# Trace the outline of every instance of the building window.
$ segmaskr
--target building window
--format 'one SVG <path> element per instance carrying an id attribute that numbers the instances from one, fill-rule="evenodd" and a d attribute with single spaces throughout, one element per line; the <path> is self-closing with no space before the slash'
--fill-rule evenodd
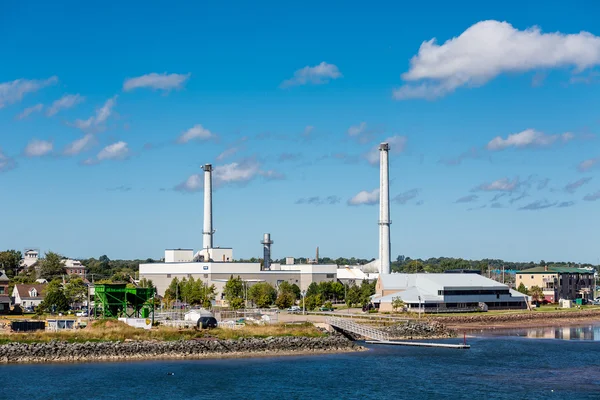
<path id="1" fill-rule="evenodd" d="M 208 278 L 208 274 L 204 274 L 204 278 Z"/>
<path id="2" fill-rule="evenodd" d="M 0 287 L 0 294 L 4 294 L 5 292 L 5 287 L 1 286 Z"/>
<path id="3" fill-rule="evenodd" d="M 535 276 L 531 275 L 531 279 L 534 279 L 534 277 Z"/>
<path id="4" fill-rule="evenodd" d="M 443 291 L 442 290 L 438 290 L 438 294 L 439 296 L 443 295 Z"/>
<path id="5" fill-rule="evenodd" d="M 328 274 L 325 276 L 329 279 L 330 279 L 334 278 L 334 274 Z"/>
<path id="6" fill-rule="evenodd" d="M 167 274 L 167 278 L 171 278 L 171 274 Z"/>

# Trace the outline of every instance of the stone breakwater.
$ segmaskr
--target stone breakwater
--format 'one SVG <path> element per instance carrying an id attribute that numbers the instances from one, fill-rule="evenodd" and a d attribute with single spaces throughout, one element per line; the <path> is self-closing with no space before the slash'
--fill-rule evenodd
<path id="1" fill-rule="evenodd" d="M 448 328 L 442 323 L 435 321 L 428 322 L 414 321 L 411 320 L 407 322 L 382 328 L 381 329 L 389 334 L 391 339 L 406 339 L 449 338 L 456 337 L 456 332 L 453 330 Z"/>
<path id="2" fill-rule="evenodd" d="M 600 319 L 600 310 L 591 310 L 587 311 L 574 311 L 552 312 L 539 312 L 533 311 L 525 313 L 511 314 L 484 314 L 457 316 L 433 317 L 428 317 L 432 321 L 442 321 L 446 324 L 477 324 L 482 323 L 487 324 L 511 322 L 516 322 L 534 320 L 540 320 L 595 319 Z"/>
<path id="3" fill-rule="evenodd" d="M 43 343 L 12 343 L 0 345 L 0 363 L 37 363 L 111 361 L 165 359 L 231 358 L 236 357 L 268 356 L 359 351 L 365 349 L 342 336 L 328 336 L 326 337 L 272 337 L 263 339 L 255 338 L 245 338 L 237 340 L 213 340 L 153 341 L 97 342 L 71 343 L 55 341 Z"/>

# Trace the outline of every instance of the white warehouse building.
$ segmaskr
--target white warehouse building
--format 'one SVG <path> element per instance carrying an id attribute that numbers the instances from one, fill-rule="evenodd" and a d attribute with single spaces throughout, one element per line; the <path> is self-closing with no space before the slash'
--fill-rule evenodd
<path id="1" fill-rule="evenodd" d="M 423 273 L 409 274 L 401 273 L 399 274 L 381 274 L 376 286 L 376 293 L 372 298 L 375 307 L 382 311 L 392 311 L 394 299 L 399 298 L 409 310 L 421 310 L 428 312 L 470 311 L 481 307 L 485 303 L 484 309 L 522 309 L 527 308 L 528 296 L 514 290 L 503 284 L 475 273 Z"/>

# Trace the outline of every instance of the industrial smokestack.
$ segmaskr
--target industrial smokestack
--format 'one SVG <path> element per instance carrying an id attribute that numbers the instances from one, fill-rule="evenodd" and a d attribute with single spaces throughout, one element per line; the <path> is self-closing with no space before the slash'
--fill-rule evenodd
<path id="1" fill-rule="evenodd" d="M 204 215 L 203 238 L 203 249 L 213 249 L 213 236 L 214 232 L 213 228 L 212 211 L 212 164 L 206 164 L 202 167 L 204 171 Z"/>
<path id="2" fill-rule="evenodd" d="M 379 229 L 379 262 L 380 260 L 379 271 L 380 274 L 390 274 L 391 270 L 390 261 L 391 257 L 390 240 L 390 224 L 389 185 L 389 143 L 381 143 L 379 147 L 380 155 L 380 206 Z"/>
<path id="3" fill-rule="evenodd" d="M 269 233 L 265 233 L 262 241 L 261 244 L 263 244 L 263 248 L 264 270 L 270 270 L 271 256 L 271 246 L 274 242 L 271 240 L 270 235 Z"/>
<path id="4" fill-rule="evenodd" d="M 315 264 L 319 264 L 319 248 L 317 245 L 316 250 L 316 255 Z"/>

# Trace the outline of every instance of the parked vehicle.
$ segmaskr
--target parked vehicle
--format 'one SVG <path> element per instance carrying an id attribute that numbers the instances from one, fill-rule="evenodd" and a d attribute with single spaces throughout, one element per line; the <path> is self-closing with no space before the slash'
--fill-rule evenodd
<path id="1" fill-rule="evenodd" d="M 300 312 L 303 310 L 298 306 L 293 306 L 289 308 L 286 310 L 290 313 L 295 313 Z"/>
<path id="2" fill-rule="evenodd" d="M 334 311 L 334 308 L 333 307 L 321 306 L 319 309 L 319 311 L 325 312 L 330 311 Z"/>
<path id="3" fill-rule="evenodd" d="M 200 317 L 197 323 L 197 328 L 200 329 L 209 329 L 216 328 L 218 324 L 217 320 L 213 317 Z"/>

